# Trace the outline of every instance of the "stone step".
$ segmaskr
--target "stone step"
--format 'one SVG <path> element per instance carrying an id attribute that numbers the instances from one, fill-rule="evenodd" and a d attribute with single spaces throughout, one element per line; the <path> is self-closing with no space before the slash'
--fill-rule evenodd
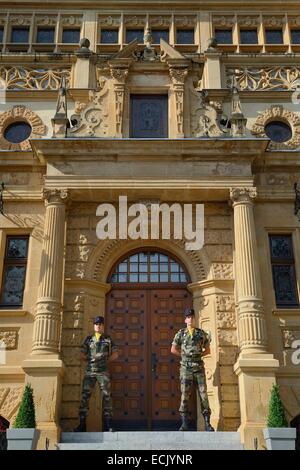
<path id="1" fill-rule="evenodd" d="M 61 437 L 61 441 L 58 445 L 59 449 L 64 450 L 164 450 L 237 450 L 242 450 L 243 446 L 240 441 L 240 434 L 236 432 L 208 432 L 190 431 L 182 432 L 178 431 L 170 432 L 163 431 L 151 432 L 132 431 L 134 432 L 116 432 L 74 433 L 70 432 L 62 433 Z"/>

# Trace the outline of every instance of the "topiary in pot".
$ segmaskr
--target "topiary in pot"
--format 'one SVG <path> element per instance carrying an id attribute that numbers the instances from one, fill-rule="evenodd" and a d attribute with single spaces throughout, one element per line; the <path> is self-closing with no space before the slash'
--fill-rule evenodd
<path id="1" fill-rule="evenodd" d="M 288 427 L 288 424 L 285 416 L 284 407 L 280 397 L 279 386 L 274 383 L 271 390 L 267 422 L 267 428 L 263 430 L 264 438 L 265 438 L 268 450 L 295 450 L 296 429 Z"/>
<path id="2" fill-rule="evenodd" d="M 267 422 L 267 426 L 270 428 L 276 428 L 289 427 L 286 419 L 283 405 L 280 397 L 279 388 L 278 384 L 273 384 L 271 391 L 271 395 L 269 405 L 268 417 Z"/>
<path id="3" fill-rule="evenodd" d="M 35 410 L 32 386 L 28 384 L 25 387 L 20 405 L 17 416 L 12 429 L 7 429 L 8 450 L 31 450 L 35 449 L 37 441 L 38 433 L 36 429 Z"/>
<path id="4" fill-rule="evenodd" d="M 36 426 L 35 413 L 35 409 L 33 395 L 33 390 L 30 384 L 26 384 L 19 410 L 15 421 L 12 428 L 35 428 Z"/>

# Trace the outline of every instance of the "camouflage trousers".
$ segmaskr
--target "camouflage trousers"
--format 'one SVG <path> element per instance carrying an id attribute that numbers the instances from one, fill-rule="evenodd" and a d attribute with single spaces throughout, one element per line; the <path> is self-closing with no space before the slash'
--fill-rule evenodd
<path id="1" fill-rule="evenodd" d="M 102 392 L 102 403 L 103 415 L 107 417 L 112 417 L 112 410 L 111 387 L 109 373 L 104 373 L 85 374 L 83 382 L 82 393 L 81 401 L 79 409 L 79 415 L 87 417 L 89 408 L 89 402 L 91 394 L 96 382 L 98 383 L 100 391 Z"/>
<path id="2" fill-rule="evenodd" d="M 188 404 L 192 391 L 193 384 L 195 383 L 197 387 L 197 391 L 199 396 L 202 414 L 210 413 L 209 403 L 208 399 L 207 390 L 206 380 L 204 368 L 199 368 L 194 369 L 190 367 L 181 366 L 180 371 L 181 395 L 181 401 L 179 411 L 182 416 L 188 414 Z"/>

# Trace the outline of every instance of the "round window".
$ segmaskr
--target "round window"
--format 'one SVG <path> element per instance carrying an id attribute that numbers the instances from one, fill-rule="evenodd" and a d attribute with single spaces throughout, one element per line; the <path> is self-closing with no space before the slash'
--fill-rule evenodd
<path id="1" fill-rule="evenodd" d="M 279 121 L 272 121 L 265 125 L 265 132 L 266 134 L 272 141 L 280 143 L 285 142 L 291 139 L 292 137 L 292 130 L 290 126 L 286 123 Z"/>
<path id="2" fill-rule="evenodd" d="M 26 140 L 30 135 L 32 131 L 32 129 L 30 125 L 26 122 L 15 122 L 7 126 L 7 127 L 4 132 L 4 138 L 9 142 L 17 144 L 22 142 Z"/>

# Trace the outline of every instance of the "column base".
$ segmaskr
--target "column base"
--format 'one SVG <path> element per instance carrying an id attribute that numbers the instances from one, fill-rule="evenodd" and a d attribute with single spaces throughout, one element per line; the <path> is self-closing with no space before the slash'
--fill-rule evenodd
<path id="1" fill-rule="evenodd" d="M 63 361 L 54 355 L 49 356 L 31 356 L 22 363 L 22 367 L 25 373 L 25 383 L 30 383 L 33 389 L 37 427 L 40 432 L 37 447 L 39 449 L 46 450 L 46 438 L 49 438 L 49 449 L 56 450 L 55 444 L 59 442 L 60 438 L 60 428 L 59 421 L 60 417 L 61 389 L 62 378 L 65 368 Z"/>
<path id="2" fill-rule="evenodd" d="M 279 366 L 279 361 L 275 359 L 272 354 L 262 353 L 257 354 L 241 354 L 234 366 L 234 370 L 238 377 L 241 415 L 241 424 L 239 428 L 241 435 L 241 441 L 243 442 L 245 449 L 256 449 L 255 439 L 257 439 L 257 449 L 262 450 L 266 447 L 265 441 L 263 435 L 263 430 L 266 426 L 266 423 L 272 385 L 276 382 L 275 373 Z"/>

